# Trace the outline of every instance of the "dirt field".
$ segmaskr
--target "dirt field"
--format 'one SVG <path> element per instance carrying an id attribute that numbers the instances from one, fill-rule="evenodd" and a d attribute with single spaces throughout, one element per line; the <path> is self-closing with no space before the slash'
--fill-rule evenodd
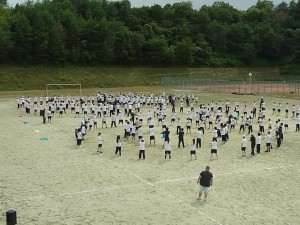
<path id="1" fill-rule="evenodd" d="M 188 144 L 196 135 L 195 123 L 191 134 L 185 134 L 186 148 L 177 149 L 178 138 L 175 134 L 176 125 L 170 125 L 170 116 L 168 122 L 171 131 L 172 157 L 170 161 L 164 159 L 163 141 L 160 137 L 161 126 L 156 126 L 156 147 L 150 147 L 145 121 L 143 131 L 146 142 L 146 160 L 138 160 L 138 144 L 122 139 L 122 157 L 116 157 L 114 144 L 117 134 L 123 135 L 123 127 L 101 129 L 101 122 L 98 118 L 98 129 L 88 133 L 80 149 L 76 147 L 74 129 L 80 125 L 81 118 L 75 118 L 69 111 L 59 119 L 56 113 L 51 124 L 43 124 L 40 116 L 26 115 L 23 109 L 18 110 L 16 106 L 17 93 L 7 93 L 7 97 L 2 94 L 0 101 L 1 138 L 0 177 L 0 207 L 1 213 L 0 224 L 5 224 L 5 212 L 10 209 L 16 209 L 19 225 L 57 225 L 140 224 L 220 224 L 255 224 L 262 225 L 300 224 L 299 164 L 300 156 L 299 152 L 300 134 L 295 132 L 295 120 L 289 119 L 289 131 L 284 133 L 284 144 L 277 150 L 276 141 L 273 137 L 274 150 L 266 154 L 263 146 L 261 155 L 250 156 L 250 144 L 248 144 L 246 157 L 241 157 L 240 144 L 242 136 L 237 129 L 229 133 L 229 140 L 224 146 L 219 142 L 219 160 L 210 160 L 210 151 L 211 131 L 206 128 L 202 148 L 197 150 L 197 160 L 190 160 Z M 225 102 L 227 98 L 233 104 L 236 99 L 241 103 L 245 101 L 251 106 L 254 100 L 259 103 L 260 96 L 237 96 L 229 94 L 218 94 L 195 92 L 201 103 L 208 103 L 212 100 Z M 198 191 L 197 176 L 209 164 L 214 177 L 214 185 L 210 188 L 207 202 L 197 200 Z M 274 124 L 277 119 L 283 119 L 284 112 L 279 116 L 271 116 L 271 105 L 273 101 L 281 102 L 284 108 L 286 101 L 290 104 L 300 104 L 299 100 L 269 97 L 265 96 L 267 111 L 267 119 L 271 118 Z M 98 131 L 102 132 L 104 143 L 103 154 L 96 153 Z M 185 119 L 187 108 L 183 114 L 179 112 L 179 103 L 177 103 L 176 112 L 178 117 Z M 256 135 L 259 126 L 255 123 L 253 127 Z M 141 110 L 146 114 L 149 108 L 145 107 Z"/>

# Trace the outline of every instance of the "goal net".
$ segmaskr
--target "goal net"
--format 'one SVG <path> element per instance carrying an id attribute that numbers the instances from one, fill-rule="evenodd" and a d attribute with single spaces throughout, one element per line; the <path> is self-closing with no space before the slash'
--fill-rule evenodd
<path id="1" fill-rule="evenodd" d="M 52 95 L 50 96 L 58 95 L 56 96 L 63 95 L 68 95 L 70 94 L 77 95 L 81 96 L 82 95 L 81 88 L 81 84 L 46 84 L 45 87 L 45 95 L 47 96 Z"/>

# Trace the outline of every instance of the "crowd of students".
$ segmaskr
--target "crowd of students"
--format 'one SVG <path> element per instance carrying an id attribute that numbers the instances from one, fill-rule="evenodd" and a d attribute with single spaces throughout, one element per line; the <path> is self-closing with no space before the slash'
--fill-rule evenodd
<path id="1" fill-rule="evenodd" d="M 24 108 L 27 114 L 31 114 L 31 106 L 34 110 L 34 115 L 40 115 L 43 119 L 43 123 L 50 123 L 56 113 L 60 119 L 66 113 L 74 114 L 75 118 L 83 118 L 75 131 L 77 146 L 80 147 L 86 135 L 92 130 L 98 130 L 98 124 L 97 119 L 101 120 L 101 127 L 102 131 L 98 133 L 97 141 L 98 147 L 96 152 L 103 153 L 103 142 L 101 132 L 114 133 L 110 129 L 121 125 L 124 130 L 123 141 L 137 143 L 139 147 L 139 159 L 145 159 L 146 145 L 146 136 L 149 136 L 149 145 L 156 145 L 156 134 L 158 130 L 163 140 L 163 147 L 165 151 L 165 159 L 171 159 L 171 141 L 178 142 L 178 148 L 185 148 L 185 134 L 192 134 L 192 128 L 196 129 L 196 134 L 189 144 L 190 158 L 197 159 L 196 150 L 202 147 L 202 141 L 204 134 L 208 131 L 212 131 L 211 145 L 211 159 L 215 153 L 217 159 L 219 143 L 225 144 L 229 139 L 230 132 L 242 133 L 241 148 L 242 156 L 246 156 L 247 145 L 250 141 L 251 155 L 260 154 L 262 141 L 264 137 L 267 152 L 271 152 L 273 136 L 276 141 L 276 147 L 280 147 L 283 141 L 283 133 L 289 129 L 289 119 L 295 120 L 295 131 L 299 133 L 300 119 L 300 107 L 295 105 L 290 106 L 286 103 L 284 112 L 281 112 L 282 104 L 274 102 L 268 110 L 263 97 L 258 104 L 254 101 L 251 105 L 246 102 L 241 103 L 237 101 L 232 104 L 228 100 L 224 102 L 211 102 L 207 104 L 199 103 L 197 96 L 181 94 L 160 94 L 112 93 L 99 93 L 91 96 L 43 97 L 25 98 L 23 96 L 17 99 L 17 105 L 19 109 Z M 115 155 L 121 156 L 122 141 L 121 135 L 116 132 Z M 272 111 L 272 115 L 282 119 L 277 119 L 274 125 L 271 119 L 267 119 L 267 110 Z M 178 138 L 171 140 L 171 127 Z M 254 124 L 258 124 L 256 135 L 254 133 Z M 249 134 L 250 138 L 246 138 L 245 132 Z M 110 119 L 110 127 L 106 121 Z M 240 129 L 235 131 L 238 124 Z M 175 111 L 179 111 L 178 116 Z"/>

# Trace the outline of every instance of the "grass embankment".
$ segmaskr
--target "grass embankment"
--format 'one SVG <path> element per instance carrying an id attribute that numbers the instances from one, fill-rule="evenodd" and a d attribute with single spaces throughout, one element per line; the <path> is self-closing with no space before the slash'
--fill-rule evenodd
<path id="1" fill-rule="evenodd" d="M 156 68 L 134 67 L 78 67 L 72 66 L 63 68 L 43 66 L 32 66 L 28 67 L 14 66 L 0 66 L 0 91 L 42 90 L 45 88 L 45 84 L 50 83 L 78 83 L 82 84 L 82 88 L 126 87 L 141 86 L 153 86 L 160 85 L 160 79 L 165 76 L 184 77 L 194 77 L 206 79 L 231 80 L 237 80 L 247 78 L 250 71 L 255 75 L 256 79 L 262 79 L 268 77 L 280 77 L 280 70 L 277 68 Z"/>

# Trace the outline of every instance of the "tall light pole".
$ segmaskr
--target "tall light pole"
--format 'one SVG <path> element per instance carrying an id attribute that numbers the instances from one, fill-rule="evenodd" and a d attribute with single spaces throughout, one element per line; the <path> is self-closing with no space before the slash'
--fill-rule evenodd
<path id="1" fill-rule="evenodd" d="M 252 82 L 251 78 L 252 76 L 252 72 L 249 73 L 250 83 L 250 94 L 252 94 Z"/>

